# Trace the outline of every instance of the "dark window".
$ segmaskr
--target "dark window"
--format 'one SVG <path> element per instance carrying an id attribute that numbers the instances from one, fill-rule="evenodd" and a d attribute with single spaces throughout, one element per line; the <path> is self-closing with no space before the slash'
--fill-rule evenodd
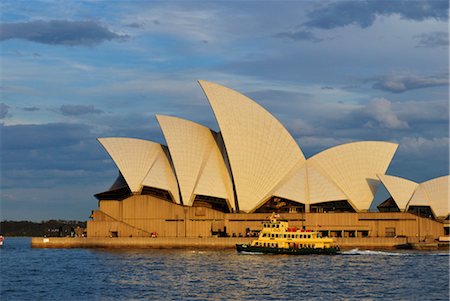
<path id="1" fill-rule="evenodd" d="M 274 213 L 272 212 L 281 213 L 296 213 L 305 212 L 305 205 L 303 204 L 286 199 L 278 197 L 273 196 L 265 203 L 254 212 L 257 213 Z"/>
<path id="2" fill-rule="evenodd" d="M 415 214 L 419 216 L 429 218 L 434 219 L 434 216 L 430 206 L 410 206 L 408 210 L 408 212 Z"/>
<path id="3" fill-rule="evenodd" d="M 310 211 L 313 212 L 317 213 L 326 212 L 356 212 L 346 200 L 341 200 L 343 201 L 337 201 L 325 202 L 312 205 L 311 204 Z"/>
<path id="4" fill-rule="evenodd" d="M 172 197 L 168 191 L 161 189 L 152 187 L 144 186 L 141 193 L 143 195 L 149 195 L 165 200 L 172 202 L 174 202 L 173 201 Z"/>
<path id="5" fill-rule="evenodd" d="M 195 207 L 196 206 L 210 208 L 214 210 L 220 211 L 225 213 L 229 213 L 230 209 L 226 200 L 226 199 L 214 197 L 203 195 L 196 195 L 194 201 L 193 206 Z"/>

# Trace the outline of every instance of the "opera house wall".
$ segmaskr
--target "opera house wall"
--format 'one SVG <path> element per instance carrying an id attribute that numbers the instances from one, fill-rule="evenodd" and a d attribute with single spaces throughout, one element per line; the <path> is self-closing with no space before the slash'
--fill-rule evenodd
<path id="1" fill-rule="evenodd" d="M 398 146 L 392 142 L 369 141 L 354 142 L 333 147 L 306 159 L 298 143 L 277 119 L 253 100 L 233 90 L 210 82 L 199 81 L 211 106 L 220 129 L 216 132 L 199 124 L 176 117 L 157 115 L 157 119 L 164 135 L 167 145 L 133 138 L 98 138 L 118 168 L 119 176 L 108 191 L 97 194 L 99 208 L 92 213 L 92 220 L 88 222 L 88 236 L 147 236 L 157 232 L 159 236 L 180 237 L 206 237 L 216 235 L 242 236 L 258 230 L 269 212 L 279 212 L 294 225 L 322 231 L 328 236 L 349 237 L 406 236 L 443 236 L 447 228 L 443 221 L 449 215 L 449 176 L 444 176 L 420 184 L 385 174 Z M 381 184 L 392 196 L 382 204 L 378 213 L 368 212 L 377 191 Z"/>

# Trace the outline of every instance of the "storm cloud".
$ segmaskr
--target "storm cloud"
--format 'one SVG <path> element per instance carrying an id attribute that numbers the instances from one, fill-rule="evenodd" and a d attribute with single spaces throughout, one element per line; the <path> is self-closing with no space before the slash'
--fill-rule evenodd
<path id="1" fill-rule="evenodd" d="M 383 76 L 366 80 L 369 81 L 374 81 L 372 88 L 376 89 L 394 93 L 401 93 L 409 90 L 432 87 L 441 86 L 448 86 L 448 75 L 434 76 L 421 76 L 407 72 L 403 72 L 405 73 L 400 73 Z"/>
<path id="2" fill-rule="evenodd" d="M 104 112 L 100 109 L 96 109 L 93 105 L 62 105 L 59 110 L 63 115 L 68 116 L 76 116 L 88 114 L 100 114 Z"/>
<path id="3" fill-rule="evenodd" d="M 0 102 L 0 119 L 4 119 L 8 114 L 9 110 L 10 107 L 6 104 L 2 102 L 1 104 Z"/>
<path id="4" fill-rule="evenodd" d="M 111 31 L 106 27 L 94 21 L 79 21 L 57 20 L 46 21 L 42 20 L 35 20 L 37 21 L 10 23 L 1 23 L 0 41 L 12 39 L 21 39 L 44 44 L 57 45 L 77 46 L 79 45 L 90 46 L 98 44 L 105 41 L 120 40 L 127 38 L 127 36 L 118 34 Z"/>
<path id="5" fill-rule="evenodd" d="M 414 38 L 418 40 L 416 47 L 421 48 L 445 47 L 449 47 L 449 40 L 448 33 L 446 32 L 434 32 L 430 33 L 425 33 L 418 35 L 414 36 Z"/>
<path id="6" fill-rule="evenodd" d="M 396 1 L 384 0 L 374 1 L 376 0 L 356 1 L 340 1 L 334 2 L 319 8 L 315 9 L 308 13 L 309 20 L 302 25 L 310 28 L 331 29 L 354 24 L 364 28 L 371 26 L 375 21 L 378 16 L 388 16 L 396 14 L 405 19 L 410 20 L 421 21 L 427 19 L 434 19 L 442 21 L 448 20 L 448 14 L 449 4 L 447 0 L 426 0 L 416 1 L 400 0 Z"/>
<path id="7" fill-rule="evenodd" d="M 33 106 L 31 107 L 23 107 L 22 110 L 29 112 L 33 112 L 38 111 L 41 109 L 38 107 Z"/>
<path id="8" fill-rule="evenodd" d="M 317 42 L 321 42 L 323 39 L 317 37 L 312 33 L 308 31 L 300 30 L 299 31 L 289 32 L 281 32 L 277 33 L 272 37 L 279 38 L 287 38 L 291 39 L 295 41 L 309 41 L 317 43 Z"/>

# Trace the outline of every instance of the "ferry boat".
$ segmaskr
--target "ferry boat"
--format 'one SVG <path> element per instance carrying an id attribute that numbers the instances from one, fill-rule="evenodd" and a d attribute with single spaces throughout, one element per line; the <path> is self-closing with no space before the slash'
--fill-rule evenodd
<path id="1" fill-rule="evenodd" d="M 4 246 L 3 245 L 4 238 L 1 234 L 0 236 L 0 247 Z"/>
<path id="2" fill-rule="evenodd" d="M 270 216 L 270 221 L 263 222 L 263 228 L 260 233 L 258 239 L 253 240 L 251 244 L 236 244 L 236 248 L 238 252 L 249 252 L 298 255 L 320 254 L 331 255 L 338 254 L 340 251 L 339 247 L 335 245 L 332 238 L 322 237 L 319 232 L 300 229 L 293 227 L 289 227 L 288 223 L 289 222 L 277 219 L 280 217 L 277 213 Z"/>

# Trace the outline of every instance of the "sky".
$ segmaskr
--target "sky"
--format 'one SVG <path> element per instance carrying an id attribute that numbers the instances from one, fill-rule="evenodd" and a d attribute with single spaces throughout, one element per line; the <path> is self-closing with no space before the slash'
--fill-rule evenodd
<path id="1" fill-rule="evenodd" d="M 0 219 L 7 220 L 88 219 L 90 212 L 99 206 L 93 194 L 107 190 L 119 173 L 113 162 L 97 141 L 97 137 L 133 137 L 166 144 L 154 114 L 173 115 L 197 122 L 218 131 L 218 125 L 197 80 L 207 80 L 232 88 L 250 97 L 270 111 L 290 132 L 308 158 L 332 146 L 355 141 L 372 140 L 398 142 L 399 147 L 386 173 L 419 182 L 449 174 L 449 75 L 448 0 L 401 1 L 160 1 L 27 1 L 5 0 L 0 2 L 0 32 L 1 70 L 0 74 L 1 192 Z"/>

